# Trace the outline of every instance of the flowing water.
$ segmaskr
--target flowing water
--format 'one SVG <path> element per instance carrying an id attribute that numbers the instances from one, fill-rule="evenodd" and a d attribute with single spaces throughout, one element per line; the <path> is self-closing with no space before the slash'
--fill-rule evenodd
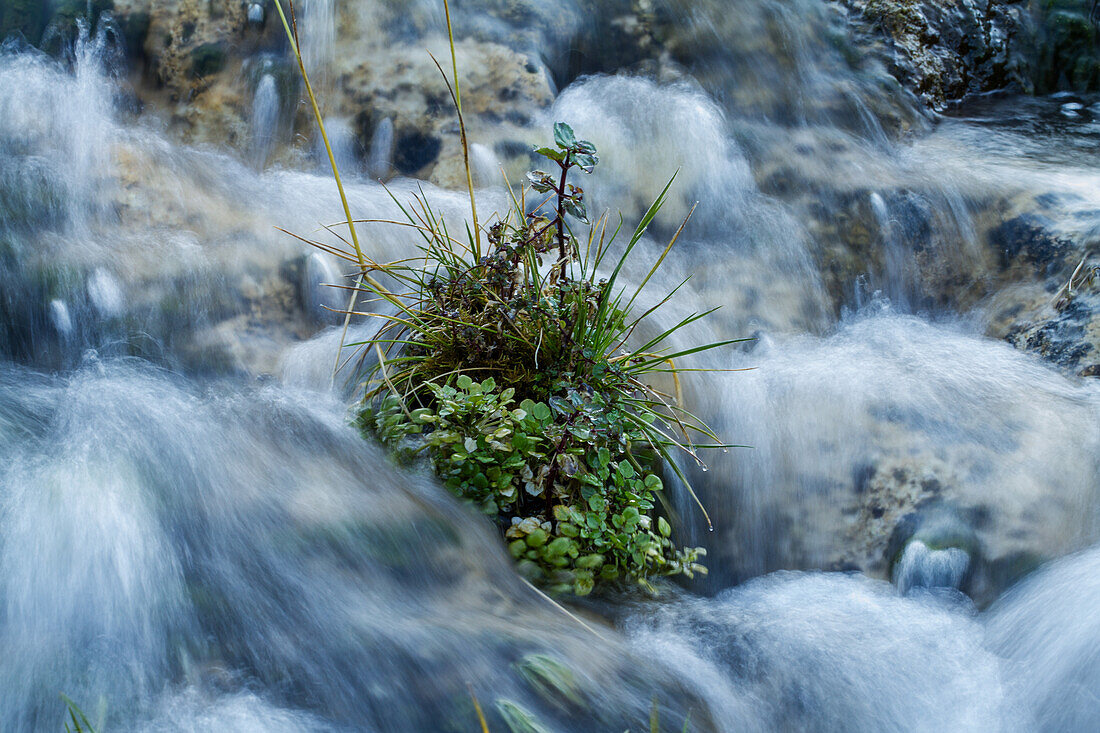
<path id="1" fill-rule="evenodd" d="M 659 17 L 679 30 L 674 48 L 690 73 L 675 78 L 593 48 L 583 20 L 615 13 L 615 1 L 527 9 L 538 22 L 525 26 L 487 0 L 457 11 L 458 31 L 530 54 L 562 88 L 550 108 L 528 111 L 542 130 L 563 119 L 598 146 L 603 162 L 588 184 L 594 208 L 621 210 L 629 223 L 676 174 L 668 205 L 642 260 L 700 203 L 650 296 L 693 276 L 660 318 L 722 308 L 685 339 L 754 337 L 698 364 L 725 370 L 684 375 L 684 398 L 740 449 L 714 452 L 692 478 L 714 526 L 677 490 L 678 536 L 708 547 L 709 577 L 656 602 L 637 598 L 564 612 L 517 578 L 493 530 L 423 473 L 396 468 L 347 424 L 344 378 L 331 379 L 339 330 L 332 327 L 344 264 L 275 230 L 314 235 L 343 214 L 310 140 L 296 156 L 287 91 L 270 47 L 245 63 L 247 131 L 236 145 L 184 145 L 156 110 L 137 111 L 110 19 L 82 33 L 61 61 L 11 42 L 0 53 L 0 730 L 61 730 L 64 692 L 105 730 L 171 731 L 477 730 L 476 698 L 498 732 L 524 708 L 548 730 L 645 730 L 655 704 L 664 729 L 739 730 L 1094 730 L 1100 723 L 1097 606 L 1100 527 L 1100 389 L 985 334 L 997 314 L 996 256 L 979 241 L 993 202 L 1053 196 L 1050 227 L 1066 235 L 1100 231 L 1100 185 L 1091 112 L 1060 100 L 1008 99 L 973 105 L 936 122 L 873 61 L 851 62 L 837 5 L 820 1 L 658 2 Z M 393 219 L 420 183 L 393 175 L 400 120 L 383 117 L 357 138 L 360 122 L 346 108 L 331 115 L 352 209 L 360 218 Z M 336 85 L 341 18 L 388 17 L 392 33 L 426 39 L 443 26 L 435 3 L 301 2 L 303 48 L 323 91 Z M 484 212 L 504 208 L 498 140 L 477 140 L 473 157 Z M 407 231 L 365 223 L 359 233 L 378 261 L 414 252 Z M 455 229 L 469 203 L 461 193 L 425 184 L 425 193 Z M 264 22 L 258 2 L 247 8 L 253 26 Z"/>

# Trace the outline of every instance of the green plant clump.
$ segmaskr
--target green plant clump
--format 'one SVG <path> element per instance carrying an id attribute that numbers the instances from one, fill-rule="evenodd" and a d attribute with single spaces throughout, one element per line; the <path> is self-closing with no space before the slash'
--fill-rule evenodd
<path id="1" fill-rule="evenodd" d="M 663 486 L 659 471 L 665 463 L 679 473 L 670 451 L 683 448 L 694 458 L 692 432 L 716 439 L 704 424 L 646 382 L 646 376 L 676 372 L 675 360 L 719 343 L 669 353 L 663 344 L 674 332 L 707 314 L 695 314 L 650 339 L 633 338 L 643 320 L 671 296 L 636 318 L 629 313 L 639 293 L 667 255 L 672 241 L 634 292 L 615 287 L 622 266 L 663 203 L 664 192 L 647 213 L 606 279 L 596 279 L 617 231 L 608 236 L 606 219 L 595 223 L 584 247 L 570 231 L 566 214 L 588 224 L 583 190 L 567 181 L 572 169 L 588 172 L 599 162 L 592 144 L 577 140 L 568 124 L 555 125 L 556 147 L 536 151 L 558 165 L 556 176 L 538 170 L 528 175 L 535 195 L 545 197 L 531 214 L 519 199 L 512 212 L 489 227 L 489 250 L 475 262 L 473 236 L 468 245 L 451 240 L 445 226 L 423 200 L 406 214 L 424 237 L 427 268 L 402 264 L 374 266 L 410 288 L 402 298 L 368 287 L 372 295 L 385 297 L 396 310 L 369 344 L 376 359 L 367 369 L 367 387 L 357 424 L 408 459 L 425 454 L 448 488 L 495 518 L 523 575 L 557 592 L 590 593 L 600 582 L 625 581 L 652 589 L 652 577 L 703 573 L 702 548 L 678 548 L 671 539 L 671 524 L 656 512 Z"/>
<path id="2" fill-rule="evenodd" d="M 454 79 L 446 81 L 457 113 L 473 222 L 463 241 L 454 238 L 423 197 L 403 210 L 408 222 L 389 222 L 414 228 L 424 240 L 421 258 L 380 265 L 364 254 L 327 134 L 297 43 L 297 34 L 278 1 L 274 3 L 300 71 L 340 194 L 349 234 L 342 247 L 298 238 L 357 266 L 357 280 L 344 322 L 345 335 L 351 316 L 380 317 L 384 324 L 370 341 L 341 345 L 332 376 L 338 371 L 344 346 L 361 347 L 365 388 L 355 421 L 365 434 L 377 437 L 403 457 L 426 456 L 449 488 L 495 518 L 523 573 L 554 591 L 588 594 L 601 582 L 632 582 L 652 590 L 655 576 L 704 574 L 701 548 L 679 548 L 671 541 L 671 524 L 655 510 L 663 488 L 658 469 L 669 466 L 691 488 L 671 453 L 681 450 L 698 462 L 693 435 L 719 440 L 703 422 L 647 382 L 655 373 L 668 372 L 679 390 L 675 360 L 734 341 L 714 343 L 676 351 L 664 345 L 674 333 L 711 312 L 694 314 L 647 340 L 639 326 L 680 288 L 635 318 L 631 308 L 676 241 L 677 232 L 633 293 L 615 285 L 622 268 L 661 207 L 671 181 L 643 217 L 606 278 L 598 278 L 622 224 L 609 234 L 606 216 L 590 224 L 583 190 L 568 180 L 571 171 L 591 172 L 598 162 L 595 147 L 562 122 L 554 126 L 555 145 L 535 151 L 556 165 L 555 174 L 538 171 L 527 174 L 532 192 L 542 199 L 527 207 L 527 189 L 522 189 L 513 209 L 486 228 L 488 247 L 484 250 L 472 181 L 449 7 L 444 0 Z M 363 294 L 388 306 L 384 314 L 355 310 Z M 572 232 L 566 216 L 591 226 L 584 247 Z M 397 293 L 374 276 L 378 274 L 408 289 Z"/>

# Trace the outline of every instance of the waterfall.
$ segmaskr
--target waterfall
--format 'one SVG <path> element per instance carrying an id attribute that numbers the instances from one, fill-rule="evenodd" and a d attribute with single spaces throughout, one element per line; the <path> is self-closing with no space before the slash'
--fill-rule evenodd
<path id="1" fill-rule="evenodd" d="M 963 579 L 970 565 L 970 557 L 964 550 L 954 547 L 933 550 L 918 539 L 907 545 L 903 555 L 894 572 L 894 582 L 901 593 L 906 593 L 915 588 L 938 588 L 957 589 L 962 586 Z"/>
<path id="2" fill-rule="evenodd" d="M 258 169 L 263 169 L 270 156 L 274 144 L 279 115 L 280 100 L 274 77 L 270 74 L 264 74 L 256 88 L 253 99 L 250 119 L 251 141 L 251 149 L 250 156 L 252 164 Z"/>
<path id="3" fill-rule="evenodd" d="M 1091 272 L 1100 227 L 1095 98 L 1078 90 L 1044 99 L 1005 88 L 930 112 L 900 70 L 906 48 L 857 11 L 870 3 L 817 0 L 686 0 L 453 3 L 463 109 L 482 225 L 514 206 L 503 180 L 551 163 L 533 152 L 562 120 L 598 148 L 599 166 L 568 181 L 584 188 L 593 220 L 605 213 L 611 263 L 658 196 L 664 204 L 615 278 L 638 314 L 662 304 L 630 337 L 639 344 L 706 311 L 673 339 L 675 375 L 659 374 L 653 389 L 705 418 L 722 441 L 664 471 L 664 514 L 677 544 L 705 546 L 708 576 L 680 586 L 656 582 L 660 593 L 547 599 L 520 578 L 495 525 L 455 499 L 422 463 L 400 464 L 349 422 L 382 306 L 362 297 L 346 331 L 341 315 L 357 264 L 316 248 L 347 238 L 344 210 L 294 77 L 270 4 L 115 2 L 112 20 L 42 52 L 13 39 L 0 45 L 0 730 L 61 730 L 66 694 L 103 730 L 393 731 L 479 729 L 475 700 L 492 730 L 645 731 L 655 710 L 662 730 L 1094 730 L 1098 725 L 1100 405 L 1098 326 L 1100 295 L 1073 274 Z M 425 48 L 448 53 L 441 5 L 431 0 L 296 1 L 300 36 L 364 254 L 377 263 L 423 260 L 418 226 L 399 226 L 417 195 L 460 241 L 471 211 L 452 104 Z M 224 69 L 197 75 L 195 51 L 225 52 Z M 67 4 L 47 3 L 55 41 L 67 31 Z M 401 176 L 393 164 L 413 157 L 430 181 Z M 143 41 L 131 58 L 119 56 L 119 38 Z M 714 351 L 692 353 L 703 342 L 739 340 Z M 992 14 L 1019 9 L 1000 0 L 983 5 Z M 988 37 L 958 25 L 968 44 Z"/>
<path id="4" fill-rule="evenodd" d="M 298 7 L 300 43 L 304 63 L 319 90 L 323 90 L 328 83 L 335 54 L 336 26 L 336 0 L 304 0 Z"/>
<path id="5" fill-rule="evenodd" d="M 390 175 L 392 170 L 394 139 L 394 128 L 392 119 L 387 117 L 380 122 L 372 133 L 367 162 L 367 171 L 372 178 L 386 180 Z"/>

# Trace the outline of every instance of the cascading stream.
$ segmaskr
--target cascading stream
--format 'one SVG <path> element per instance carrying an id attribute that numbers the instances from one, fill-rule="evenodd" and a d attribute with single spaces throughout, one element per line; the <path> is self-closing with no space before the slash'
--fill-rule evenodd
<path id="1" fill-rule="evenodd" d="M 65 693 L 106 730 L 476 730 L 471 693 L 502 732 L 521 707 L 551 730 L 646 730 L 655 699 L 663 728 L 711 730 L 1091 730 L 1097 726 L 1094 607 L 1100 476 L 1100 391 L 1087 376 L 1087 289 L 1059 311 L 1053 302 L 1067 259 L 1091 258 L 1100 230 L 1093 101 L 1013 97 L 975 102 L 935 121 L 853 37 L 853 10 L 824 0 L 624 3 L 453 3 L 480 212 L 503 211 L 510 200 L 500 181 L 529 167 L 528 151 L 560 119 L 597 145 L 603 162 L 584 184 L 594 211 L 622 212 L 627 229 L 675 174 L 669 202 L 623 277 L 636 283 L 696 202 L 695 215 L 645 297 L 648 306 L 690 276 L 657 325 L 720 306 L 680 344 L 750 336 L 753 340 L 685 365 L 726 370 L 682 374 L 683 397 L 731 442 L 752 446 L 708 453 L 689 473 L 715 524 L 710 532 L 684 491 L 672 491 L 677 538 L 707 546 L 709 578 L 660 600 L 595 603 L 572 618 L 518 580 L 493 529 L 418 467 L 398 468 L 347 424 L 354 365 L 330 388 L 343 278 L 353 267 L 275 230 L 323 239 L 343 214 L 310 132 L 294 119 L 295 86 L 268 6 L 252 2 L 218 15 L 178 2 L 188 19 L 166 51 L 158 34 L 132 49 L 131 0 L 79 34 L 61 61 L 15 41 L 0 47 L 0 730 L 60 730 Z M 299 4 L 303 53 L 315 76 L 356 217 L 400 220 L 397 204 L 422 191 L 457 233 L 469 207 L 445 90 L 422 48 L 445 49 L 438 3 L 310 0 Z M 416 254 L 413 233 L 373 222 L 358 229 L 371 257 L 383 262 Z M 160 48 L 158 77 L 125 68 Z M 371 322 L 356 321 L 346 341 L 369 339 Z M 1029 331 L 1015 322 L 1036 313 L 1052 325 Z M 208 40 L 230 27 L 236 47 Z M 176 15 L 152 12 L 156 33 Z"/>

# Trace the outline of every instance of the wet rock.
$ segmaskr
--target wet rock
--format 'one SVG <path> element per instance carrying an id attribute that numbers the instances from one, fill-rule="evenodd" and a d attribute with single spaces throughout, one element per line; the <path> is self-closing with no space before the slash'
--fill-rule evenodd
<path id="1" fill-rule="evenodd" d="M 46 24 L 47 10 L 46 4 L 39 0 L 10 0 L 0 5 L 0 40 L 19 34 L 32 43 L 36 43 L 40 40 Z"/>
<path id="2" fill-rule="evenodd" d="M 327 99 L 336 112 L 353 120 L 360 148 L 382 157 L 382 146 L 389 147 L 386 126 L 392 126 L 392 166 L 401 174 L 425 178 L 444 186 L 459 188 L 466 184 L 458 132 L 457 117 L 443 78 L 421 44 L 416 46 L 393 46 L 337 55 L 335 67 L 336 85 Z M 464 41 L 457 46 L 464 117 L 470 141 L 501 139 L 520 139 L 535 142 L 543 132 L 534 127 L 535 112 L 549 105 L 553 97 L 546 74 L 522 55 L 496 44 Z M 526 148 L 521 155 L 504 161 L 510 176 L 520 177 L 528 162 Z M 448 50 L 438 36 L 427 44 L 437 58 L 444 58 Z M 378 175 L 373 158 L 368 163 L 372 175 Z"/>
<path id="3" fill-rule="evenodd" d="M 936 462 L 920 463 L 909 461 L 883 461 L 873 465 L 864 465 L 854 479 L 856 501 L 853 508 L 854 521 L 849 528 L 849 535 L 853 543 L 854 554 L 833 561 L 856 565 L 869 574 L 881 577 L 889 577 L 907 541 L 912 538 L 916 530 L 918 510 L 941 501 L 944 493 L 956 480 L 945 464 Z M 908 531 L 900 530 L 905 539 L 898 539 L 900 527 L 909 527 Z"/>
<path id="4" fill-rule="evenodd" d="M 892 132 L 902 132 L 923 125 L 921 103 L 906 91 L 867 48 L 868 44 L 854 34 L 848 11 L 841 4 L 806 1 L 745 0 L 732 7 L 726 0 L 656 0 L 652 35 L 660 45 L 657 57 L 659 73 L 676 73 L 677 67 L 687 70 L 705 89 L 732 109 L 785 126 L 826 121 L 843 129 L 882 134 L 880 127 Z"/>
<path id="5" fill-rule="evenodd" d="M 996 227 L 988 233 L 989 244 L 997 250 L 1000 255 L 1002 267 L 1007 268 L 1020 261 L 1035 268 L 1036 272 L 1041 274 L 1063 265 L 1063 257 L 1072 247 L 1071 243 L 1053 234 L 1051 230 L 1053 222 L 1045 217 L 1031 213 L 1018 216 Z"/>
<path id="6" fill-rule="evenodd" d="M 1050 192 L 1013 202 L 1004 221 L 988 232 L 989 249 L 997 254 L 999 267 L 992 281 L 994 292 L 982 306 L 989 317 L 987 334 L 1042 357 L 1069 374 L 1088 376 L 1090 367 L 1100 361 L 1100 293 L 1096 286 L 1097 259 L 1095 253 L 1100 242 L 1100 214 L 1077 194 Z"/>
<path id="7" fill-rule="evenodd" d="M 243 147 L 247 142 L 252 78 L 242 70 L 244 62 L 260 50 L 277 47 L 278 39 L 271 27 L 264 31 L 248 24 L 248 3 L 198 0 L 169 0 L 154 2 L 147 0 L 115 0 L 112 15 L 123 32 L 127 52 L 136 65 L 143 83 L 137 91 L 147 109 L 166 117 L 171 127 L 185 142 L 227 144 Z"/>
<path id="8" fill-rule="evenodd" d="M 136 10 L 121 18 L 120 22 L 125 50 L 128 56 L 133 59 L 145 60 L 145 55 L 144 47 L 151 23 L 151 16 L 149 12 Z"/>
<path id="9" fill-rule="evenodd" d="M 892 580 L 903 593 L 915 587 L 943 587 L 961 590 L 981 605 L 989 603 L 1039 563 L 1061 555 L 1057 542 L 1052 545 L 1045 531 L 1037 531 L 1040 520 L 1033 506 L 994 506 L 973 491 L 949 464 L 930 458 L 919 460 L 887 460 L 877 464 L 859 484 L 846 543 L 824 567 L 845 566 L 857 568 L 868 575 Z M 1063 500 L 1049 497 L 1039 500 L 1058 504 Z M 1048 506 L 1056 515 L 1061 508 Z"/>
<path id="10" fill-rule="evenodd" d="M 1008 330 L 1005 339 L 1016 347 L 1033 352 L 1071 373 L 1083 376 L 1096 376 L 1098 372 L 1097 363 L 1100 359 L 1100 294 L 1090 292 L 1078 295 L 1069 303 L 1060 309 L 1053 307 L 1048 300 L 1045 308 L 1031 319 L 1019 321 Z"/>
<path id="11" fill-rule="evenodd" d="M 858 24 L 886 38 L 887 49 L 880 53 L 896 77 L 916 90 L 926 104 L 936 109 L 943 109 L 949 102 L 984 92 L 1012 86 L 1026 92 L 1032 88 L 1027 63 L 1021 49 L 1030 36 L 1031 20 L 1024 5 L 1000 0 L 919 0 L 847 0 L 847 4 L 855 13 Z"/>
<path id="12" fill-rule="evenodd" d="M 425 134 L 415 129 L 408 129 L 397 137 L 394 153 L 393 164 L 398 171 L 406 175 L 415 175 L 423 169 L 436 162 L 443 144 L 440 138 Z"/>

